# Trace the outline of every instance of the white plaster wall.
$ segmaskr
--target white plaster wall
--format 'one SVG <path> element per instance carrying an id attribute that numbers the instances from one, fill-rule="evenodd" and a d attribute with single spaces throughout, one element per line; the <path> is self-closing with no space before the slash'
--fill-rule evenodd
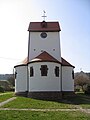
<path id="1" fill-rule="evenodd" d="M 15 81 L 15 92 L 23 92 L 27 91 L 27 66 L 18 66 L 20 67 L 16 67 L 15 70 L 17 73 Z"/>
<path id="2" fill-rule="evenodd" d="M 72 79 L 72 73 L 73 67 L 63 66 L 62 69 L 62 90 L 65 91 L 74 91 L 74 79 Z"/>
<path id="3" fill-rule="evenodd" d="M 60 80 L 60 76 L 58 77 L 56 77 L 54 72 L 55 66 L 59 66 L 61 71 L 61 65 L 60 64 L 51 62 L 52 63 L 48 62 L 39 62 L 37 63 L 31 63 L 28 65 L 28 69 L 30 69 L 30 65 L 32 67 L 33 65 L 34 71 L 34 77 L 30 77 L 29 75 L 29 91 L 60 91 L 61 89 Z M 47 65 L 48 67 L 48 72 L 47 76 L 41 76 L 41 69 L 40 71 L 41 65 Z"/>
<path id="4" fill-rule="evenodd" d="M 30 45 L 29 53 L 29 57 L 30 55 L 29 61 L 34 58 L 40 54 L 42 50 L 47 52 L 58 60 L 60 61 L 61 59 L 61 54 L 60 41 L 60 37 L 59 32 L 45 32 L 47 33 L 47 37 L 45 38 L 41 38 L 40 34 L 42 33 L 40 32 L 30 32 L 30 43 L 29 47 Z M 55 52 L 54 50 L 55 48 Z"/>

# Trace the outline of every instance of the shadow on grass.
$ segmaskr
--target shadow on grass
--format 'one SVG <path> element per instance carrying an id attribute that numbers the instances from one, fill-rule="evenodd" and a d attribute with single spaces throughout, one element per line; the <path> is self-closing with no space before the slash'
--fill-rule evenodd
<path id="1" fill-rule="evenodd" d="M 90 105 L 90 95 L 86 95 L 83 93 L 79 93 L 77 94 L 73 95 L 75 96 L 66 96 L 59 100 L 54 100 L 44 99 L 40 99 L 34 98 L 38 100 L 49 101 L 61 103 L 69 104 L 76 105 L 85 104 Z"/>
<path id="2" fill-rule="evenodd" d="M 82 104 L 86 104 L 90 105 L 90 95 L 86 95 L 83 93 L 77 93 L 79 94 L 75 94 L 75 96 L 68 96 L 57 102 L 60 102 L 68 104 L 78 105 Z"/>
<path id="3" fill-rule="evenodd" d="M 87 95 L 83 93 L 76 93 L 76 94 L 69 96 L 71 95 L 67 96 L 62 96 L 62 99 L 56 100 L 43 99 L 37 98 L 32 98 L 32 99 L 45 101 L 49 101 L 54 102 L 67 104 L 72 105 L 79 105 L 83 104 L 87 106 L 87 108 L 90 108 L 90 95 Z M 26 97 L 27 99 L 29 98 L 27 97 Z"/>

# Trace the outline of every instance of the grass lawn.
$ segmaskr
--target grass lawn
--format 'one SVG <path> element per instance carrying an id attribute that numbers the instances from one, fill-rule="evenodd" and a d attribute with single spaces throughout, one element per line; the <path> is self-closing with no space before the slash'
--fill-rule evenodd
<path id="1" fill-rule="evenodd" d="M 36 108 L 34 109 L 43 108 L 41 109 L 48 108 L 54 108 L 52 109 L 57 108 L 63 109 L 70 108 L 76 108 L 75 104 L 76 105 L 80 105 L 82 108 L 86 108 L 90 109 L 90 96 L 88 96 L 82 93 L 77 94 L 75 97 L 68 97 L 61 101 L 57 102 L 53 101 L 49 101 L 39 100 L 28 98 L 22 97 L 18 97 L 17 95 L 17 99 L 14 99 L 16 100 L 10 102 L 3 106 L 1 107 L 8 108 L 6 107 L 11 108 Z M 13 93 L 9 93 L 11 94 L 5 94 L 7 95 L 0 96 L 0 101 L 3 101 L 13 96 Z"/>
<path id="2" fill-rule="evenodd" d="M 29 120 L 90 120 L 90 115 L 88 114 L 83 113 L 83 114 L 80 112 L 38 112 L 24 111 L 0 111 L 0 120 L 26 120 L 24 119 Z"/>
<path id="3" fill-rule="evenodd" d="M 6 93 L 0 93 L 0 102 L 2 102 L 14 96 L 14 93 L 12 92 L 8 92 Z M 2 94 L 3 94 L 3 95 L 2 96 Z"/>
<path id="4" fill-rule="evenodd" d="M 32 108 L 36 109 L 43 108 L 41 109 L 48 108 L 62 108 L 60 109 L 64 108 L 62 109 L 71 108 L 75 108 L 74 105 L 70 104 L 68 104 L 61 102 L 48 101 L 40 100 L 33 99 L 29 98 L 21 97 L 17 97 L 15 100 L 10 102 L 3 106 L 1 107 L 8 108 Z"/>
<path id="5" fill-rule="evenodd" d="M 51 109 L 49 108 L 58 109 L 65 109 L 69 108 L 71 109 L 77 107 L 74 105 L 79 105 L 83 107 L 84 108 L 90 108 L 90 96 L 89 96 L 82 94 L 77 94 L 76 97 L 68 97 L 63 100 L 59 101 L 60 102 L 50 101 L 39 100 L 23 97 L 18 97 L 14 100 L 10 102 L 3 106 L 1 107 L 6 108 L 17 108 L 21 109 L 24 108 L 41 109 L 39 108 L 44 109 L 46 108 Z M 90 114 L 88 114 L 78 111 L 74 111 L 76 112 L 72 111 L 73 112 L 68 111 L 69 112 L 63 111 L 55 111 L 53 112 L 49 111 L 45 112 L 37 111 L 39 112 L 33 111 L 27 111 L 11 110 L 13 111 L 9 110 L 1 110 L 0 113 L 0 120 L 26 120 L 24 119 L 29 120 L 43 120 L 41 119 L 46 120 L 90 120 Z M 10 93 L 6 94 L 0 95 L 0 102 L 1 102 L 5 100 L 14 96 L 14 93 Z"/>

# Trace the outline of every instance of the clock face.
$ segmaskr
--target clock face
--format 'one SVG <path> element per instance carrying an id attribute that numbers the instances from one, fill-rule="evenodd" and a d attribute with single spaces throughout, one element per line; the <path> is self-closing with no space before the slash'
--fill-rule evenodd
<path id="1" fill-rule="evenodd" d="M 43 38 L 46 38 L 47 37 L 47 33 L 43 32 L 39 35 Z"/>

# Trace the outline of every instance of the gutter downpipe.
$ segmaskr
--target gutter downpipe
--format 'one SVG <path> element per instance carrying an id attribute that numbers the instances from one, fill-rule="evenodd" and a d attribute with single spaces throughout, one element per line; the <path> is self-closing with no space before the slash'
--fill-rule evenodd
<path id="1" fill-rule="evenodd" d="M 63 98 L 63 94 L 62 85 L 62 63 L 61 65 L 61 98 Z"/>
<path id="2" fill-rule="evenodd" d="M 27 96 L 28 98 L 29 86 L 29 73 L 28 64 L 27 62 Z M 30 32 L 29 32 L 28 45 L 28 61 L 29 63 L 29 55 L 30 43 Z"/>

